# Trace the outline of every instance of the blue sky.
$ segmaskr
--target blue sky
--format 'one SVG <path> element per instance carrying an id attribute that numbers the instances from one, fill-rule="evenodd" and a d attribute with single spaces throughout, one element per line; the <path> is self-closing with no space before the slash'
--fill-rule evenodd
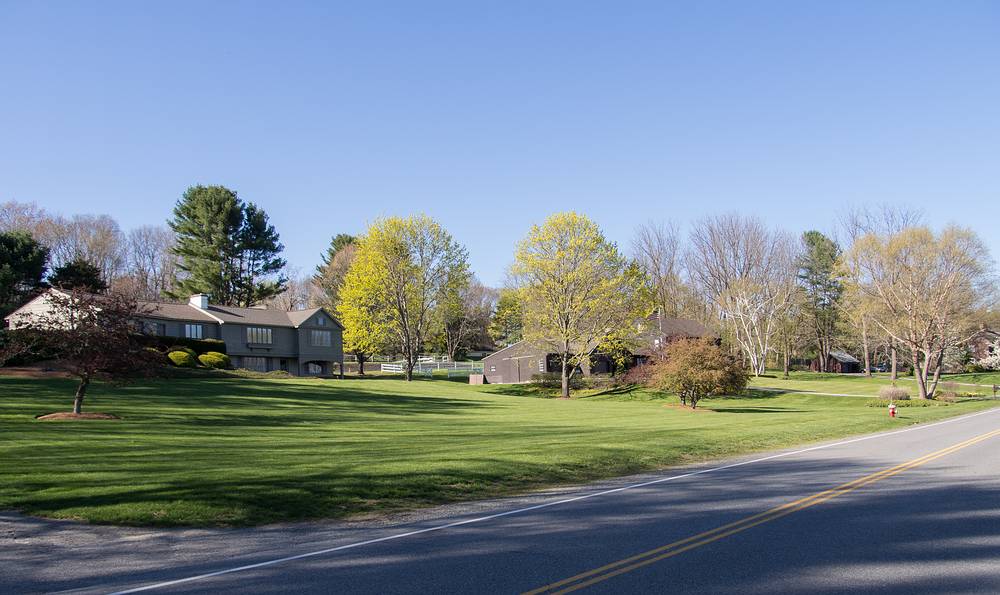
<path id="1" fill-rule="evenodd" d="M 376 216 L 422 211 L 440 220 L 469 250 L 473 267 L 486 283 L 499 284 L 518 238 L 552 212 L 573 208 L 594 218 L 611 238 L 626 246 L 636 224 L 651 218 L 687 223 L 706 214 L 735 210 L 755 214 L 792 231 L 830 228 L 847 204 L 913 204 L 936 220 L 973 226 L 1000 255 L 1000 8 L 997 2 L 453 2 L 27 2 L 0 0 L 0 200 L 32 201 L 59 213 L 112 213 L 124 227 L 164 222 L 182 191 L 192 183 L 223 184 L 265 207 L 280 232 L 292 264 L 310 270 L 334 233 L 358 233 Z"/>

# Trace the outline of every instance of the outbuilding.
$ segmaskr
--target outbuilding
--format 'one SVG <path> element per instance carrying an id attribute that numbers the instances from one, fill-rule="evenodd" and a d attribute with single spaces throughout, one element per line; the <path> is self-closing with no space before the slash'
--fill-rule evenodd
<path id="1" fill-rule="evenodd" d="M 826 371 L 833 373 L 851 374 L 861 372 L 861 364 L 860 360 L 843 351 L 831 351 L 827 361 Z M 820 364 L 819 356 L 812 361 L 810 367 L 812 371 L 820 371 Z"/>

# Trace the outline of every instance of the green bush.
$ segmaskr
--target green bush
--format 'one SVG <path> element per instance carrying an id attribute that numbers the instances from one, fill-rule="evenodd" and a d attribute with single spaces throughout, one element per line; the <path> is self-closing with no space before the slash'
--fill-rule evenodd
<path id="1" fill-rule="evenodd" d="M 192 349 L 196 355 L 212 352 L 217 352 L 225 354 L 227 352 L 225 342 L 218 339 L 191 339 L 183 337 L 176 337 L 145 335 L 143 338 L 147 345 L 158 348 L 162 351 L 168 351 L 175 347 L 181 346 Z"/>
<path id="2" fill-rule="evenodd" d="M 168 355 L 172 353 L 179 352 L 185 353 L 191 356 L 192 358 L 197 359 L 198 355 L 194 350 L 188 347 L 176 345 L 167 349 L 167 353 Z"/>
<path id="3" fill-rule="evenodd" d="M 231 367 L 231 362 L 229 356 L 225 354 L 217 352 L 208 352 L 198 356 L 198 360 L 204 367 L 219 369 L 225 369 Z"/>
<path id="4" fill-rule="evenodd" d="M 167 356 L 175 366 L 188 368 L 192 368 L 196 367 L 196 360 L 194 356 L 187 352 L 182 350 L 168 352 Z"/>

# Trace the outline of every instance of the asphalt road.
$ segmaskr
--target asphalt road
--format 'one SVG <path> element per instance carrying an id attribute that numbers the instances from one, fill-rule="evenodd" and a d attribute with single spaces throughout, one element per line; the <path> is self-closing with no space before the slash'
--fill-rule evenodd
<path id="1" fill-rule="evenodd" d="M 813 447 L 539 494 L 528 497 L 437 508 L 380 522 L 298 524 L 239 530 L 148 530 L 90 526 L 25 518 L 11 513 L 0 513 L 0 593 L 63 591 L 114 592 L 147 587 L 152 592 L 493 593 L 626 592 L 717 593 L 1000 593 L 1000 409 L 938 423 Z"/>

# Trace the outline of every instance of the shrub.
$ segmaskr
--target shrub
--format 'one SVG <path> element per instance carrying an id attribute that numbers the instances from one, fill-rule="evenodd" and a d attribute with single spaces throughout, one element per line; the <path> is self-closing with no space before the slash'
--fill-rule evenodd
<path id="1" fill-rule="evenodd" d="M 985 367 L 977 363 L 968 363 L 964 368 L 964 373 L 983 373 L 989 371 Z"/>
<path id="2" fill-rule="evenodd" d="M 894 386 L 882 386 L 879 391 L 879 397 L 884 400 L 889 401 L 904 401 L 910 399 L 909 393 L 905 389 Z"/>
<path id="3" fill-rule="evenodd" d="M 225 354 L 217 352 L 208 352 L 198 356 L 198 361 L 204 366 L 217 369 L 225 369 L 231 366 L 230 358 Z"/>
<path id="4" fill-rule="evenodd" d="M 225 342 L 218 339 L 192 339 L 184 337 L 174 337 L 164 336 L 144 335 L 141 340 L 151 347 L 155 347 L 163 351 L 169 351 L 176 347 L 186 347 L 192 349 L 196 355 L 212 352 L 217 352 L 225 354 L 227 352 Z"/>
<path id="5" fill-rule="evenodd" d="M 163 365 L 167 365 L 171 363 L 167 355 L 152 347 L 145 347 L 143 351 L 149 352 L 151 356 L 154 360 L 159 362 Z"/>
<path id="6" fill-rule="evenodd" d="M 191 356 L 192 358 L 197 359 L 198 354 L 192 349 L 188 347 L 176 345 L 167 349 L 167 354 L 178 352 L 182 352 L 187 354 Z"/>
<path id="7" fill-rule="evenodd" d="M 195 357 L 186 351 L 182 350 L 168 352 L 167 356 L 175 366 L 190 368 L 196 367 L 196 361 Z"/>
<path id="8" fill-rule="evenodd" d="M 645 363 L 632 367 L 623 375 L 617 377 L 616 380 L 619 385 L 647 385 L 650 379 L 653 371 L 653 364 L 649 363 Z"/>
<path id="9" fill-rule="evenodd" d="M 655 364 L 649 386 L 655 390 L 675 393 L 680 397 L 682 404 L 690 404 L 692 409 L 696 408 L 698 401 L 709 396 L 740 393 L 747 387 L 748 375 L 744 366 L 712 341 L 700 340 L 680 340 L 671 343 L 666 349 L 664 359 Z"/>
<path id="10" fill-rule="evenodd" d="M 895 404 L 898 408 L 911 407 L 919 408 L 923 407 L 946 406 L 949 404 L 930 400 L 915 400 L 891 401 L 887 399 L 875 399 L 867 402 L 866 406 L 870 407 L 887 408 L 890 403 Z"/>

